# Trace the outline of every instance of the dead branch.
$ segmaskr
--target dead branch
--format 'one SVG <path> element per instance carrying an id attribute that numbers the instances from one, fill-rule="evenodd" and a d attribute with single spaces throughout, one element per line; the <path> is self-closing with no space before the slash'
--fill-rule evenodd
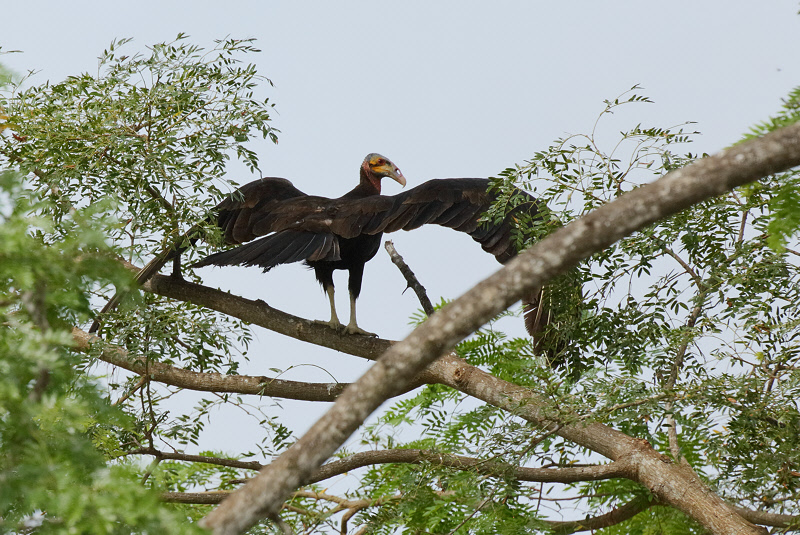
<path id="1" fill-rule="evenodd" d="M 425 289 L 411 269 L 405 262 L 401 255 L 396 250 L 392 241 L 387 240 L 384 245 L 392 261 L 398 268 L 406 280 L 408 288 L 411 288 L 416 294 L 421 305 L 427 316 L 431 316 L 434 312 L 434 308 L 429 298 Z"/>

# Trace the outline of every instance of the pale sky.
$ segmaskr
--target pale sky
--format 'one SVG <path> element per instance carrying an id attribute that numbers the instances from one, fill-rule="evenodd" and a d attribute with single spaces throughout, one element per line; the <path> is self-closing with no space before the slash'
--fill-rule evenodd
<path id="1" fill-rule="evenodd" d="M 800 84 L 800 17 L 796 0 L 746 1 L 601 2 L 467 1 L 346 2 L 232 1 L 61 2 L 29 0 L 3 3 L 0 48 L 24 52 L 2 56 L 0 62 L 18 72 L 39 71 L 32 82 L 59 81 L 68 75 L 96 71 L 97 57 L 114 38 L 133 37 L 127 51 L 142 51 L 146 45 L 173 39 L 180 31 L 189 34 L 193 43 L 209 47 L 214 39 L 254 37 L 263 52 L 250 58 L 275 85 L 261 88 L 276 106 L 273 125 L 282 131 L 277 147 L 264 140 L 256 145 L 264 175 L 287 177 L 306 193 L 337 197 L 352 188 L 358 180 L 358 167 L 366 153 L 379 152 L 396 162 L 412 186 L 435 177 L 487 177 L 525 161 L 557 137 L 590 130 L 606 99 L 612 99 L 638 83 L 655 104 L 627 108 L 618 119 L 625 125 L 670 126 L 691 120 L 702 134 L 687 150 L 712 153 L 732 143 L 753 124 L 770 116 L 790 89 Z M 448 229 L 431 228 L 388 236 L 428 289 L 432 299 L 455 298 L 500 266 L 469 238 Z M 310 271 L 295 263 L 262 275 L 257 268 L 206 268 L 201 272 L 207 284 L 221 287 L 309 319 L 328 319 L 328 303 Z M 367 366 L 359 359 L 304 344 L 261 330 L 242 373 L 269 374 L 268 369 L 315 363 L 328 371 L 305 366 L 287 373 L 283 378 L 313 381 L 354 381 Z M 387 338 L 400 339 L 408 332 L 407 319 L 419 306 L 383 250 L 366 267 L 358 324 Z M 208 447 L 223 448 L 231 431 L 255 422 L 232 415 L 207 435 Z M 345 273 L 337 272 L 339 318 L 349 317 Z M 309 416 L 319 411 L 302 402 L 281 402 Z M 257 178 L 237 169 L 235 177 L 241 184 Z M 399 186 L 391 181 L 384 186 L 384 194 L 399 193 Z"/>

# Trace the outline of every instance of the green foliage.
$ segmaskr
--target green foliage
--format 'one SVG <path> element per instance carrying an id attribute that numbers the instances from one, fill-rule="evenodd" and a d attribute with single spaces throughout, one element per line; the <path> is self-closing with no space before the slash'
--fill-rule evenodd
<path id="1" fill-rule="evenodd" d="M 85 358 L 72 350 L 71 326 L 89 318 L 89 288 L 96 282 L 110 282 L 124 287 L 131 277 L 109 256 L 104 244 L 103 223 L 97 214 L 104 209 L 94 205 L 65 214 L 60 221 L 61 229 L 70 229 L 56 239 L 52 222 L 38 214 L 47 212 L 48 203 L 24 188 L 20 175 L 7 171 L 0 173 L 0 319 L 0 520 L 0 532 L 20 532 L 23 526 L 41 524 L 36 533 L 129 533 L 133 531 L 192 533 L 194 529 L 159 503 L 157 494 L 137 484 L 129 468 L 110 465 L 95 444 L 106 441 L 109 428 L 128 429 L 132 423 L 121 411 L 110 407 L 95 381 L 84 372 Z"/>
<path id="2" fill-rule="evenodd" d="M 159 479 L 152 479 L 150 489 L 135 457 L 111 461 L 159 440 L 182 445 L 195 443 L 215 405 L 228 403 L 259 417 L 260 407 L 250 407 L 240 398 L 225 396 L 198 402 L 194 411 L 176 415 L 163 406 L 175 391 L 116 372 L 101 390 L 90 374 L 95 359 L 72 350 L 71 327 L 87 325 L 99 299 L 132 288 L 132 277 L 114 257 L 140 262 L 188 228 L 205 220 L 210 198 L 219 198 L 232 182 L 226 175 L 231 158 L 237 158 L 253 171 L 259 163 L 249 143 L 257 136 L 276 142 L 276 130 L 269 125 L 271 104 L 256 94 L 265 80 L 241 56 L 258 51 L 246 40 L 225 40 L 209 51 L 187 43 L 182 34 L 174 42 L 151 47 L 148 54 L 124 53 L 130 40 L 116 41 L 102 54 L 97 74 L 81 74 L 58 83 L 22 88 L 27 79 L 0 93 L 0 171 L 0 322 L 0 365 L 4 372 L 0 389 L 2 476 L 0 507 L 3 531 L 19 529 L 29 516 L 44 510 L 42 531 L 89 533 L 181 533 L 195 530 L 185 520 L 187 511 L 158 505 Z M 236 373 L 241 348 L 246 348 L 252 336 L 241 322 L 193 306 L 135 293 L 104 324 L 104 339 L 126 349 L 130 357 L 142 357 L 205 372 Z M 285 448 L 291 433 L 273 416 L 261 415 L 270 429 L 260 453 L 265 456 Z M 104 348 L 98 342 L 90 350 L 97 356 Z M 112 409 L 109 394 L 118 400 Z"/>
<path id="3" fill-rule="evenodd" d="M 208 200 L 223 197 L 219 186 L 232 184 L 225 174 L 230 156 L 235 156 L 253 171 L 259 165 L 256 153 L 246 145 L 255 134 L 276 142 L 276 130 L 269 125 L 271 104 L 255 96 L 259 82 L 269 81 L 257 75 L 254 65 L 242 65 L 240 56 L 257 51 L 248 40 L 225 40 L 209 51 L 186 43 L 186 36 L 180 34 L 175 42 L 151 46 L 149 55 L 125 55 L 123 49 L 130 46 L 128 38 L 113 43 L 99 58 L 98 73 L 71 77 L 60 83 L 15 90 L 1 102 L 15 135 L 0 138 L 0 154 L 29 175 L 34 189 L 52 197 L 52 217 L 57 221 L 72 208 L 112 198 L 117 202 L 107 210 L 120 222 L 108 235 L 117 245 L 128 244 L 124 256 L 135 259 L 151 251 L 155 239 L 172 243 L 181 227 L 202 220 L 208 209 Z"/>

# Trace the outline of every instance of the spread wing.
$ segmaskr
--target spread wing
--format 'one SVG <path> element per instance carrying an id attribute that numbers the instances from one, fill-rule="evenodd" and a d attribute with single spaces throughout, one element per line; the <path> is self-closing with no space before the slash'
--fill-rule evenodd
<path id="1" fill-rule="evenodd" d="M 258 265 L 267 269 L 279 264 L 307 260 L 339 260 L 337 238 L 354 238 L 362 235 L 415 229 L 425 224 L 436 224 L 469 234 L 503 264 L 516 254 L 516 246 L 512 238 L 513 220 L 522 210 L 532 216 L 538 214 L 534 197 L 517 207 L 500 222 L 479 223 L 479 218 L 491 205 L 493 197 L 488 191 L 488 179 L 459 178 L 431 180 L 395 196 L 374 195 L 356 198 L 346 196 L 334 199 L 304 195 L 289 184 L 263 186 L 253 182 L 242 188 L 242 200 L 237 203 L 225 201 L 219 205 L 219 222 L 229 243 L 237 243 L 260 236 L 265 236 L 257 241 L 210 256 L 194 265 Z M 278 191 L 286 197 L 258 198 L 256 194 L 262 194 Z M 251 184 L 258 185 L 246 190 Z"/>
<path id="2" fill-rule="evenodd" d="M 436 179 L 428 181 L 408 191 L 395 196 L 392 208 L 379 216 L 374 218 L 364 227 L 363 232 L 393 232 L 399 230 L 412 230 L 426 224 L 436 224 L 469 234 L 476 241 L 480 243 L 483 249 L 496 257 L 499 262 L 504 263 L 517 254 L 516 245 L 512 238 L 515 219 L 522 211 L 535 218 L 539 212 L 534 198 L 519 190 L 519 194 L 529 199 L 516 207 L 499 222 L 479 222 L 482 214 L 488 210 L 495 198 L 488 190 L 490 183 L 488 179 L 470 178 L 459 178 L 455 179 Z"/>
<path id="3" fill-rule="evenodd" d="M 287 179 L 275 177 L 265 177 L 249 183 L 232 193 L 215 207 L 217 223 L 222 230 L 226 243 L 237 244 L 247 242 L 270 232 L 269 230 L 258 232 L 265 224 L 265 219 L 286 205 L 311 198 L 297 188 Z"/>

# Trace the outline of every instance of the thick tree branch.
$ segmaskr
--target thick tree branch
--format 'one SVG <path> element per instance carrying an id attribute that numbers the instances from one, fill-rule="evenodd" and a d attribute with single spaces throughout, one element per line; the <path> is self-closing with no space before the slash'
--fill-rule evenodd
<path id="1" fill-rule="evenodd" d="M 144 291 L 182 301 L 188 301 L 293 338 L 375 361 L 393 342 L 365 336 L 343 334 L 329 326 L 291 315 L 271 307 L 262 300 L 252 300 L 177 278 L 161 275 L 155 275 L 141 287 Z M 126 264 L 137 270 L 135 266 Z"/>
<path id="2" fill-rule="evenodd" d="M 655 182 L 632 191 L 558 230 L 520 255 L 494 274 L 430 318 L 401 342 L 393 346 L 355 383 L 345 390 L 335 404 L 307 433 L 270 465 L 205 518 L 202 523 L 217 535 L 241 533 L 265 516 L 275 515 L 292 490 L 304 484 L 316 470 L 384 400 L 396 394 L 444 352 L 524 295 L 623 237 L 692 205 L 747 183 L 800 164 L 800 124 L 796 124 L 747 142 L 668 174 Z M 738 534 L 763 532 L 733 512 L 720 498 L 709 491 L 689 467 L 673 464 L 646 444 L 635 450 L 632 438 L 595 423 L 585 427 L 565 426 L 558 433 L 614 460 L 630 455 L 638 469 L 633 478 L 653 491 L 656 498 L 690 515 L 712 533 Z M 537 414 L 537 420 L 544 421 L 542 414 Z"/>

